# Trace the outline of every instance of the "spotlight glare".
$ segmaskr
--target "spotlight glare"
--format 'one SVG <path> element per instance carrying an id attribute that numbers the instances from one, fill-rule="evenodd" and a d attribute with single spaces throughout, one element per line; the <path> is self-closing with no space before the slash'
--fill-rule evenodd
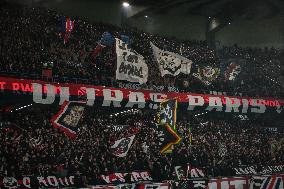
<path id="1" fill-rule="evenodd" d="M 124 6 L 126 8 L 130 6 L 131 5 L 127 2 L 123 2 L 122 6 L 123 4 L 123 8 Z"/>

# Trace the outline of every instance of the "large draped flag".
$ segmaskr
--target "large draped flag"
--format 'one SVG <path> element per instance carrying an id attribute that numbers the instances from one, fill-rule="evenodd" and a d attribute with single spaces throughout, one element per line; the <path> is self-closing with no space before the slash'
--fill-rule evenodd
<path id="1" fill-rule="evenodd" d="M 145 61 L 143 56 L 134 51 L 133 49 L 129 48 L 127 44 L 121 40 L 117 38 L 116 39 L 116 46 L 117 62 L 116 79 L 119 80 L 123 80 L 131 82 L 134 82 L 142 84 L 142 83 L 146 83 L 148 78 L 148 67 Z"/>
<path id="2" fill-rule="evenodd" d="M 78 128 L 78 124 L 80 120 L 83 116 L 85 108 L 85 103 L 81 102 L 69 102 L 65 101 L 61 107 L 60 111 L 52 118 L 51 122 L 55 128 L 57 128 L 61 130 L 68 136 L 73 138 L 74 137 L 77 135 Z"/>
<path id="3" fill-rule="evenodd" d="M 198 67 L 198 71 L 195 73 L 193 73 L 193 76 L 197 78 L 203 83 L 206 85 L 211 85 L 211 83 L 215 80 L 216 80 L 220 73 L 220 69 L 218 68 L 214 68 L 211 66 L 207 66 L 202 68 Z"/>
<path id="4" fill-rule="evenodd" d="M 125 157 L 127 154 L 134 140 L 135 136 L 136 135 L 130 135 L 132 136 L 125 137 L 115 141 L 113 145 L 111 147 L 112 153 L 116 156 L 121 157 Z"/>
<path id="5" fill-rule="evenodd" d="M 160 106 L 157 117 L 158 119 L 158 125 L 157 129 L 158 135 L 159 145 L 161 149 L 160 152 L 163 153 L 170 153 L 173 148 L 173 144 L 177 144 L 180 142 L 181 138 L 176 132 L 176 115 L 177 103 L 177 99 L 170 99 L 160 103 Z"/>
<path id="6" fill-rule="evenodd" d="M 181 139 L 179 135 L 167 124 L 163 125 L 157 125 L 156 131 L 157 135 L 158 145 L 160 149 L 160 153 L 169 153 L 168 149 L 169 150 L 171 150 L 171 148 L 174 144 L 178 144 L 179 143 Z"/>
<path id="7" fill-rule="evenodd" d="M 155 58 L 158 63 L 160 71 L 162 77 L 167 74 L 171 75 L 176 76 L 181 73 L 186 74 L 190 74 L 191 67 L 192 63 L 192 61 L 180 55 L 176 54 L 172 52 L 162 50 L 157 47 L 151 42 L 152 43 L 150 43 L 153 50 L 153 53 Z"/>

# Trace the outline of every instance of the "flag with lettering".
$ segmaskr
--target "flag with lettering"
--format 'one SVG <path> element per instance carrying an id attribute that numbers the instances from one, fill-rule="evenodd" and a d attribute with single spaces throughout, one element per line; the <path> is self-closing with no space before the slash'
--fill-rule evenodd
<path id="1" fill-rule="evenodd" d="M 116 39 L 116 46 L 117 62 L 116 79 L 118 80 L 122 80 L 142 84 L 147 82 L 148 76 L 148 67 L 145 61 L 143 56 L 139 54 L 129 47 L 126 43 L 121 40 L 117 38 Z"/>
<path id="2" fill-rule="evenodd" d="M 162 77 L 165 75 L 171 75 L 176 76 L 180 74 L 181 73 L 189 75 L 190 73 L 192 63 L 192 61 L 180 55 L 176 54 L 172 52 L 162 50 L 157 47 L 151 42 L 150 44 L 152 48 L 153 52 L 155 58 L 158 63 L 160 71 Z"/>

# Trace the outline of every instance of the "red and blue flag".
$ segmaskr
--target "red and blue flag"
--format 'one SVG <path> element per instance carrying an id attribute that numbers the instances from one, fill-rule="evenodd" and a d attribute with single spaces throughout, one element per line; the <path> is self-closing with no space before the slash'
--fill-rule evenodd
<path id="1" fill-rule="evenodd" d="M 69 17 L 64 17 L 64 15 L 61 19 L 61 34 L 64 40 L 64 44 L 66 44 L 68 41 L 70 37 L 71 32 L 74 30 L 74 23 L 76 22 Z"/>

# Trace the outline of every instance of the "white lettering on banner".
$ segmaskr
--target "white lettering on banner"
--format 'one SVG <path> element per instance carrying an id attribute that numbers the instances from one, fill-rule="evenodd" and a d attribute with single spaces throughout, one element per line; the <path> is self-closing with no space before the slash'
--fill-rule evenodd
<path id="1" fill-rule="evenodd" d="M 130 92 L 129 97 L 129 101 L 126 105 L 125 107 L 127 107 L 131 108 L 135 105 L 138 105 L 138 108 L 144 108 L 146 103 L 145 100 L 144 94 L 141 92 Z"/>
<path id="2" fill-rule="evenodd" d="M 149 173 L 147 172 L 141 172 L 140 174 L 143 180 L 152 180 L 152 178 L 151 178 Z"/>
<path id="3" fill-rule="evenodd" d="M 142 180 L 141 175 L 140 177 L 140 173 L 134 172 L 132 172 L 132 176 L 131 181 L 138 181 Z"/>
<path id="4" fill-rule="evenodd" d="M 269 174 L 276 173 L 280 172 L 284 170 L 284 165 L 279 165 L 277 166 L 271 166 L 263 167 L 262 171 L 260 172 L 263 174 Z"/>
<path id="5" fill-rule="evenodd" d="M 115 175 L 118 181 L 119 180 L 121 182 L 125 182 L 127 181 L 123 178 L 128 174 L 119 173 L 115 173 Z"/>
<path id="6" fill-rule="evenodd" d="M 249 105 L 251 105 L 251 113 L 264 113 L 266 109 L 266 105 L 264 103 L 260 103 L 264 100 L 254 99 L 249 99 L 251 100 L 244 99 L 225 97 L 224 104 L 222 104 L 223 99 L 219 97 L 209 96 L 208 99 L 208 107 L 206 107 L 206 110 L 211 111 L 215 109 L 218 111 L 222 111 L 225 105 L 225 112 L 239 112 L 242 104 L 242 113 L 247 113 L 248 111 Z M 124 97 L 123 91 L 118 89 L 106 89 L 84 88 L 79 89 L 86 91 L 87 105 L 91 106 L 94 105 L 96 93 L 96 90 L 102 91 L 104 100 L 102 106 L 108 106 L 121 107 L 121 103 Z M 42 84 L 33 83 L 34 92 L 33 93 L 33 100 L 35 103 L 50 104 L 54 103 L 55 99 L 55 93 L 50 91 L 55 91 L 55 89 L 59 89 L 60 105 L 65 101 L 69 101 L 69 87 L 60 87 L 56 88 L 55 86 L 47 84 L 46 86 L 47 93 L 46 98 L 43 98 Z M 126 98 L 128 101 L 125 107 L 133 108 L 136 104 L 138 108 L 145 108 L 146 102 L 146 93 L 142 92 L 130 91 L 126 91 L 130 94 Z M 194 110 L 198 106 L 200 107 L 205 105 L 205 97 L 196 95 L 187 95 L 188 99 L 188 110 Z M 157 109 L 159 103 L 168 98 L 167 94 L 163 93 L 148 93 L 150 98 L 152 102 L 149 103 L 149 108 L 153 109 Z"/>
<path id="7" fill-rule="evenodd" d="M 139 181 L 151 181 L 152 179 L 149 174 L 148 172 L 132 172 L 131 175 L 131 180 L 132 182 Z"/>
<path id="8" fill-rule="evenodd" d="M 107 183 L 112 183 L 116 181 L 118 181 L 122 183 L 126 183 L 125 176 L 129 174 L 131 175 L 131 180 L 132 182 L 141 181 L 152 181 L 152 179 L 150 175 L 147 171 L 141 171 L 143 172 L 139 172 L 123 173 L 115 173 L 108 175 L 101 175 L 101 178 Z"/>
<path id="9" fill-rule="evenodd" d="M 87 99 L 86 105 L 87 104 L 89 106 L 93 106 L 95 101 L 95 89 L 93 88 L 83 88 L 79 89 L 82 90 L 82 89 L 86 91 Z"/>
<path id="10" fill-rule="evenodd" d="M 33 91 L 33 100 L 35 103 L 48 104 L 52 104 L 55 100 L 55 95 L 54 90 L 55 92 L 55 87 L 52 85 L 48 84 L 46 85 L 47 89 L 47 94 L 45 95 L 47 95 L 45 99 L 43 99 L 42 85 L 37 83 L 32 83 Z"/>
<path id="11" fill-rule="evenodd" d="M 69 96 L 70 96 L 69 92 L 69 88 L 67 87 L 61 87 L 60 90 L 60 100 L 59 104 L 62 105 L 65 101 L 69 101 Z"/>
<path id="12" fill-rule="evenodd" d="M 225 97 L 226 99 L 226 112 L 231 112 L 233 110 L 235 112 L 239 112 L 239 109 L 238 109 L 240 106 L 240 100 L 236 98 L 233 98 Z"/>
<path id="13" fill-rule="evenodd" d="M 45 178 L 43 177 L 37 177 L 38 180 L 40 185 L 43 185 L 47 187 L 48 185 L 46 182 Z"/>
<path id="14" fill-rule="evenodd" d="M 237 178 L 237 177 L 235 178 L 230 178 L 212 179 L 208 184 L 208 189 L 248 189 L 248 179 L 244 177 Z"/>
<path id="15" fill-rule="evenodd" d="M 235 189 L 245 189 L 245 188 L 247 185 L 247 180 L 232 180 L 234 181 L 230 181 L 230 185 L 233 186 L 234 186 Z"/>
<path id="16" fill-rule="evenodd" d="M 111 176 L 105 175 L 101 175 L 101 177 L 106 183 L 110 183 L 111 182 L 110 177 Z"/>
<path id="17" fill-rule="evenodd" d="M 249 105 L 249 101 L 246 99 L 242 99 L 242 104 L 243 108 L 242 109 L 242 113 L 247 113 Z"/>
<path id="18" fill-rule="evenodd" d="M 54 186 L 58 186 L 58 182 L 55 176 L 48 176 L 47 179 L 49 185 Z"/>
<path id="19" fill-rule="evenodd" d="M 284 165 L 278 165 L 274 166 L 265 166 L 259 167 L 260 169 L 259 173 L 262 174 L 272 174 L 279 173 L 283 172 Z M 257 167 L 255 166 L 249 166 L 247 167 L 242 167 L 234 168 L 236 176 L 237 175 L 256 175 L 257 173 Z"/>
<path id="20" fill-rule="evenodd" d="M 11 78 L 0 77 L 2 83 L 6 83 L 1 86 L 4 92 L 12 91 L 21 94 L 26 94 L 28 93 L 33 95 L 33 102 L 44 104 L 62 103 L 70 100 L 74 101 L 85 100 L 88 106 L 92 106 L 101 103 L 101 99 L 103 99 L 102 106 L 127 107 L 133 107 L 144 108 L 157 109 L 160 102 L 166 99 L 170 99 L 177 98 L 179 103 L 183 103 L 188 105 L 187 109 L 191 111 L 196 109 L 197 107 L 204 108 L 201 110 L 231 112 L 247 114 L 248 113 L 264 113 L 268 110 L 277 114 L 283 114 L 283 102 L 276 99 L 256 99 L 245 97 L 238 97 L 218 96 L 202 94 L 186 93 L 172 93 L 168 92 L 158 93 L 152 92 L 148 90 L 142 90 L 140 91 L 100 86 L 96 86 L 73 84 L 54 84 L 56 83 L 51 84 L 46 82 L 40 81 L 35 82 L 31 80 L 23 80 Z"/>
<path id="21" fill-rule="evenodd" d="M 250 167 L 238 168 L 234 168 L 235 171 L 237 175 L 247 175 L 251 174 L 252 175 L 257 173 L 255 169 L 256 168 L 252 166 Z"/>
<path id="22" fill-rule="evenodd" d="M 8 188 L 12 188 L 18 186 L 18 184 L 17 180 L 13 177 L 4 177 L 2 183 L 3 181 L 3 185 Z"/>
<path id="23" fill-rule="evenodd" d="M 102 106 L 110 106 L 112 102 L 113 104 L 113 106 L 116 107 L 121 107 L 121 104 L 120 103 L 123 99 L 123 95 L 122 91 L 118 90 L 103 89 L 105 90 L 103 90 L 104 100 Z"/>
<path id="24" fill-rule="evenodd" d="M 262 99 L 252 99 L 252 106 L 256 106 L 257 107 L 252 107 L 251 110 L 252 113 L 264 113 L 266 109 L 266 106 L 264 104 L 260 103 L 257 103 Z"/>
<path id="25" fill-rule="evenodd" d="M 204 98 L 200 96 L 194 96 L 188 95 L 189 103 L 188 110 L 195 110 L 193 109 L 197 106 L 203 106 L 204 104 Z"/>
<path id="26" fill-rule="evenodd" d="M 69 184 L 68 185 L 69 181 L 68 183 L 68 178 L 64 177 L 66 178 L 59 178 L 58 180 L 60 184 L 60 185 L 64 186 L 68 186 Z M 70 179 L 70 183 L 73 184 L 75 183 L 72 183 L 72 179 Z"/>
<path id="27" fill-rule="evenodd" d="M 202 180 L 193 180 L 194 188 L 206 188 L 206 181 Z"/>
<path id="28" fill-rule="evenodd" d="M 55 176 L 47 176 L 46 178 L 41 176 L 36 177 L 37 180 L 39 185 L 41 186 L 48 187 L 54 187 L 69 186 L 74 185 L 74 176 L 71 176 L 62 178 L 58 178 Z M 32 189 L 31 184 L 31 178 L 26 176 L 27 177 L 23 177 L 22 180 L 18 180 L 12 177 L 4 177 L 2 182 L 5 187 L 9 187 L 9 188 L 13 187 L 22 188 L 30 188 Z M 1 189 L 1 184 L 0 187 Z"/>
<path id="29" fill-rule="evenodd" d="M 158 104 L 163 101 L 167 98 L 167 95 L 162 93 L 150 93 L 150 97 L 151 99 L 155 104 L 150 103 L 149 106 L 151 109 L 157 109 L 159 107 Z"/>
<path id="30" fill-rule="evenodd" d="M 210 98 L 209 99 L 209 106 L 205 109 L 208 111 L 213 111 L 211 110 L 216 109 L 216 111 L 221 111 L 223 110 L 223 106 L 222 103 L 221 98 L 217 97 L 212 97 Z"/>

